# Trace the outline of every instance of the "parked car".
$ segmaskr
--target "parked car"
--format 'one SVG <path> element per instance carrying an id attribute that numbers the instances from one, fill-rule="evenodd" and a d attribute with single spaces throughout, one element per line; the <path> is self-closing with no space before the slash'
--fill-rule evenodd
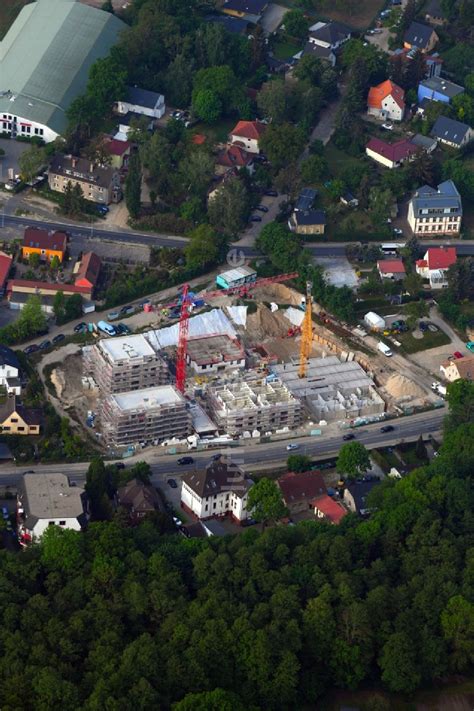
<path id="1" fill-rule="evenodd" d="M 394 426 L 390 425 L 386 425 L 382 427 L 381 427 L 380 431 L 383 433 L 385 433 L 393 431 L 395 429 Z"/>
<path id="2" fill-rule="evenodd" d="M 257 521 L 255 519 L 251 518 L 246 518 L 248 519 L 243 519 L 241 523 L 242 527 L 246 527 L 256 525 L 257 523 Z"/>
<path id="3" fill-rule="evenodd" d="M 127 467 L 126 466 L 123 462 L 117 462 L 115 465 L 115 467 L 119 470 L 123 470 Z"/>
<path id="4" fill-rule="evenodd" d="M 266 213 L 270 210 L 269 209 L 267 206 L 263 205 L 258 205 L 255 209 L 261 212 Z"/>
<path id="5" fill-rule="evenodd" d="M 171 488 L 176 489 L 178 486 L 176 480 L 172 478 L 169 478 L 167 481 L 168 484 Z"/>
<path id="6" fill-rule="evenodd" d="M 8 520 L 9 518 L 9 513 L 7 508 L 6 507 L 2 507 L 2 516 L 4 520 Z"/>
<path id="7" fill-rule="evenodd" d="M 66 338 L 64 334 L 58 334 L 52 339 L 52 342 L 53 344 L 57 344 L 64 340 Z"/>
<path id="8" fill-rule="evenodd" d="M 79 333 L 87 329 L 87 323 L 83 322 L 81 322 L 74 327 L 74 332 Z"/>
<path id="9" fill-rule="evenodd" d="M 439 330 L 438 326 L 432 323 L 428 323 L 428 330 L 432 332 L 438 332 Z"/>
<path id="10" fill-rule="evenodd" d="M 250 219 L 251 222 L 260 222 L 262 221 L 262 217 L 258 215 L 252 215 Z"/>
<path id="11" fill-rule="evenodd" d="M 352 440 L 355 439 L 355 435 L 352 433 L 346 433 L 348 434 L 344 434 L 342 439 L 346 441 Z"/>
<path id="12" fill-rule="evenodd" d="M 192 464 L 194 463 L 194 459 L 190 456 L 186 456 L 179 458 L 177 461 L 178 465 L 185 465 Z"/>
<path id="13" fill-rule="evenodd" d="M 426 322 L 422 321 L 420 321 L 419 324 L 419 330 L 423 332 L 425 332 L 428 330 L 428 326 Z"/>
<path id="14" fill-rule="evenodd" d="M 122 323 L 120 323 L 115 326 L 118 335 L 127 335 L 131 333 L 131 331 L 129 327 Z"/>
<path id="15" fill-rule="evenodd" d="M 454 354 L 453 354 L 456 359 L 460 359 L 464 357 L 462 353 L 458 351 L 455 351 Z"/>
<path id="16" fill-rule="evenodd" d="M 393 124 L 387 123 L 383 123 L 381 126 L 382 129 L 392 131 L 393 129 Z"/>
<path id="17" fill-rule="evenodd" d="M 369 29 L 368 31 L 367 29 L 366 35 L 369 35 L 370 36 L 375 34 L 375 30 L 373 29 Z"/>
<path id="18" fill-rule="evenodd" d="M 135 311 L 135 307 L 131 305 L 126 305 L 128 306 L 124 306 L 121 308 L 119 313 L 122 315 L 130 315 L 134 313 Z"/>
<path id="19" fill-rule="evenodd" d="M 39 344 L 39 349 L 42 350 L 49 348 L 51 346 L 51 342 L 52 341 L 46 340 Z"/>
<path id="20" fill-rule="evenodd" d="M 393 233 L 397 235 L 403 235 L 403 230 L 395 227 L 394 229 L 393 227 Z"/>
<path id="21" fill-rule="evenodd" d="M 171 113 L 171 118 L 178 120 L 182 117 L 183 113 L 183 112 L 179 110 L 176 110 Z"/>
<path id="22" fill-rule="evenodd" d="M 181 520 L 178 517 L 174 516 L 173 515 L 173 520 L 175 524 L 178 528 L 182 526 L 183 524 Z"/>
<path id="23" fill-rule="evenodd" d="M 381 28 L 376 28 L 373 30 L 373 34 L 381 34 L 383 31 L 383 29 Z"/>
<path id="24" fill-rule="evenodd" d="M 289 444 L 286 446 L 286 450 L 289 451 L 291 451 L 299 449 L 300 445 L 298 444 L 292 443 L 294 444 Z"/>
<path id="25" fill-rule="evenodd" d="M 272 197 L 276 197 L 278 196 L 278 192 L 270 189 L 271 190 L 266 190 L 264 194 L 267 196 Z"/>
<path id="26" fill-rule="evenodd" d="M 470 341 L 466 343 L 466 346 L 469 351 L 474 352 L 474 341 Z"/>
<path id="27" fill-rule="evenodd" d="M 212 459 L 213 461 L 217 461 L 221 459 L 221 453 L 218 453 L 214 455 L 213 454 Z"/>
<path id="28" fill-rule="evenodd" d="M 39 350 L 39 346 L 37 344 L 33 344 L 24 349 L 24 354 L 27 355 L 37 352 Z"/>

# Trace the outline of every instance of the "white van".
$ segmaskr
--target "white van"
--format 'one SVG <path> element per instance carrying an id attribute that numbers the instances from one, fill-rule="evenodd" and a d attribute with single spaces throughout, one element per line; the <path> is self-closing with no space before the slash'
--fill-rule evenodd
<path id="1" fill-rule="evenodd" d="M 391 357 L 393 354 L 390 348 L 384 343 L 380 341 L 377 346 L 379 351 L 383 353 L 386 357 Z"/>

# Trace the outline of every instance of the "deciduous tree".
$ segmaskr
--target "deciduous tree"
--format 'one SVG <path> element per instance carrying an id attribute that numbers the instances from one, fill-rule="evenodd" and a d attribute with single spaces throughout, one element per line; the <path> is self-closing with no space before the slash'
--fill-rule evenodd
<path id="1" fill-rule="evenodd" d="M 350 479 L 355 479 L 367 471 L 371 467 L 369 452 L 362 443 L 355 441 L 344 443 L 339 452 L 336 465 L 338 473 L 345 475 Z"/>

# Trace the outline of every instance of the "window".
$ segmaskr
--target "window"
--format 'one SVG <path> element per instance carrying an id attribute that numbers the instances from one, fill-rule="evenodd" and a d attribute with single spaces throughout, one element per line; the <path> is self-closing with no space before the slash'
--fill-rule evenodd
<path id="1" fill-rule="evenodd" d="M 24 431 L 25 429 L 26 428 L 22 426 L 18 426 L 17 429 L 19 431 Z"/>
<path id="2" fill-rule="evenodd" d="M 213 505 L 213 509 L 217 508 L 216 507 L 216 502 L 214 502 Z"/>
<path id="3" fill-rule="evenodd" d="M 52 526 L 55 525 L 55 521 L 49 521 L 48 524 L 48 526 Z"/>
<path id="4" fill-rule="evenodd" d="M 18 422 L 18 418 L 13 418 L 12 416 L 11 421 L 12 423 L 16 423 Z"/>
<path id="5" fill-rule="evenodd" d="M 59 525 L 61 526 L 65 526 L 66 525 L 66 521 L 59 521 Z"/>

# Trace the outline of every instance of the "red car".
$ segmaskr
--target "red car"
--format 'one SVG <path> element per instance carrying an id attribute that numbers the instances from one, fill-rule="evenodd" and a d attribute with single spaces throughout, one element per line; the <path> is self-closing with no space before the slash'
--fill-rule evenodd
<path id="1" fill-rule="evenodd" d="M 464 357 L 462 353 L 458 351 L 454 352 L 454 357 L 457 359 L 463 358 Z"/>

